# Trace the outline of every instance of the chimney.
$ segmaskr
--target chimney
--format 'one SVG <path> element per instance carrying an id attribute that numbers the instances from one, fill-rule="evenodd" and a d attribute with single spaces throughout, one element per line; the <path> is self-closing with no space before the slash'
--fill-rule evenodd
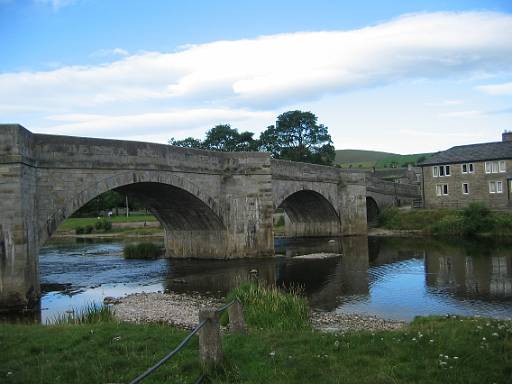
<path id="1" fill-rule="evenodd" d="M 502 141 L 504 142 L 508 141 L 512 141 L 512 131 L 504 131 L 502 134 Z"/>

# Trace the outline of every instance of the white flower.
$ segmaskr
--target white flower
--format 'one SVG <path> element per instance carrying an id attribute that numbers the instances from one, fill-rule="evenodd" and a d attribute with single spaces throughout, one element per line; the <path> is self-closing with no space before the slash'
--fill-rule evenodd
<path id="1" fill-rule="evenodd" d="M 268 354 L 272 357 L 276 356 L 275 355 L 275 351 L 273 351 Z"/>

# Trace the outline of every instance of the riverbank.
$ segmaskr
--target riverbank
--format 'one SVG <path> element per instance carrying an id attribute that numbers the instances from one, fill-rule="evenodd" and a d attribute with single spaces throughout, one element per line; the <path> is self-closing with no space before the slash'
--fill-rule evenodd
<path id="1" fill-rule="evenodd" d="M 309 330 L 284 331 L 253 329 L 246 336 L 223 335 L 224 362 L 220 368 L 209 373 L 207 382 L 214 383 L 415 383 L 509 383 L 512 379 L 512 323 L 487 319 L 444 317 L 418 318 L 402 330 L 390 331 L 335 333 L 321 333 Z M 126 383 L 154 364 L 176 346 L 188 332 L 163 324 L 134 324 L 111 322 L 90 324 L 45 326 L 37 325 L 0 325 L 0 382 L 5 383 Z M 198 356 L 197 337 L 189 345 L 148 379 L 147 383 L 192 383 L 201 372 Z"/>
<path id="2" fill-rule="evenodd" d="M 105 303 L 113 303 L 113 311 L 115 316 L 119 321 L 135 323 L 166 323 L 184 329 L 192 329 L 197 325 L 199 309 L 222 306 L 223 301 L 214 298 L 197 294 L 157 293 L 139 293 L 120 298 L 107 298 Z M 310 311 L 310 322 L 313 328 L 320 331 L 342 333 L 365 330 L 370 331 L 395 330 L 405 326 L 406 322 L 379 318 L 374 316 L 367 316 L 359 314 L 341 314 L 330 312 Z"/>

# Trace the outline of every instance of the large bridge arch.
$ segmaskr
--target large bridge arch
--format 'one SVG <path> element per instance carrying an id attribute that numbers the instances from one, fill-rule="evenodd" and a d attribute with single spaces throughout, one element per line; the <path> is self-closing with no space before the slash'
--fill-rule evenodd
<path id="1" fill-rule="evenodd" d="M 204 225 L 199 225 L 194 229 L 212 230 L 225 230 L 225 226 L 220 215 L 220 209 L 215 199 L 192 182 L 183 177 L 174 174 L 151 171 L 122 171 L 108 176 L 94 182 L 78 187 L 79 192 L 74 194 L 71 190 L 69 197 L 55 207 L 52 213 L 45 219 L 41 218 L 38 230 L 38 247 L 42 246 L 51 236 L 62 222 L 87 203 L 101 194 L 111 190 L 118 190 L 130 195 L 146 198 L 160 193 L 162 202 L 170 197 L 181 199 L 182 207 L 196 207 L 187 218 L 205 219 Z M 175 214 L 177 207 L 168 206 L 173 201 L 167 201 L 167 206 L 158 203 L 154 196 L 150 199 L 148 208 L 155 214 L 167 231 L 185 229 L 193 229 L 190 225 L 186 225 L 181 228 L 173 222 L 173 218 L 162 214 L 162 210 L 174 208 Z M 146 191 L 142 190 L 139 186 L 148 187 Z M 177 216 L 183 218 L 182 213 Z"/>
<path id="2" fill-rule="evenodd" d="M 312 189 L 304 188 L 294 188 L 284 193 L 276 199 L 275 208 L 280 208 L 284 210 L 285 214 L 285 236 L 290 237 L 327 236 L 338 236 L 341 232 L 341 226 L 338 211 L 331 201 L 315 186 L 310 186 Z"/>

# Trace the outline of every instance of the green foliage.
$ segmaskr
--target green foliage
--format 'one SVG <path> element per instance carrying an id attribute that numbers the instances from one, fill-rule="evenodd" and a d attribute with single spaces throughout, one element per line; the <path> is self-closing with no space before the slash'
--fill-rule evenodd
<path id="1" fill-rule="evenodd" d="M 393 155 L 386 157 L 383 159 L 379 160 L 375 163 L 375 167 L 379 169 L 382 168 L 387 168 L 406 167 L 410 164 L 414 166 L 418 164 L 418 163 L 427 159 L 434 154 L 430 153 L 417 153 L 419 154 L 397 155 Z"/>
<path id="2" fill-rule="evenodd" d="M 328 132 L 328 128 L 322 124 L 318 124 L 316 115 L 310 112 L 305 112 L 297 110 L 286 112 L 278 116 L 276 126 L 269 126 L 260 136 L 260 146 L 262 150 L 269 152 L 276 158 L 297 161 L 328 165 L 333 163 L 335 156 L 335 151 L 331 137 Z"/>
<path id="3" fill-rule="evenodd" d="M 129 244 L 124 247 L 123 253 L 125 258 L 130 259 L 154 259 L 160 257 L 163 253 L 162 247 L 154 243 L 146 242 L 135 244 Z"/>
<path id="4" fill-rule="evenodd" d="M 461 236 L 465 235 L 466 231 L 465 226 L 465 222 L 464 218 L 459 215 L 451 215 L 442 218 L 438 221 L 430 225 L 429 231 L 433 234 L 437 236 Z"/>
<path id="5" fill-rule="evenodd" d="M 268 330 L 270 329 L 285 330 L 290 330 L 309 329 L 309 307 L 305 298 L 300 297 L 296 292 L 287 293 L 282 291 L 275 287 L 268 287 L 253 283 L 243 283 L 237 288 L 230 292 L 227 298 L 227 302 L 237 298 L 242 302 L 244 310 L 245 321 L 249 327 Z"/>
<path id="6" fill-rule="evenodd" d="M 108 232 L 109 231 L 112 229 L 112 222 L 104 218 L 101 218 L 95 222 L 95 229 L 98 231 Z"/>
<path id="7" fill-rule="evenodd" d="M 280 215 L 278 218 L 278 219 L 275 224 L 275 226 L 276 226 L 280 227 L 285 225 L 285 220 L 284 215 Z"/>
<path id="8" fill-rule="evenodd" d="M 85 228 L 82 226 L 77 226 L 75 229 L 75 234 L 80 235 L 85 233 Z"/>
<path id="9" fill-rule="evenodd" d="M 69 324 L 91 324 L 103 322 L 111 322 L 115 321 L 113 312 L 110 306 L 102 305 L 98 305 L 91 303 L 84 308 L 78 311 L 73 310 L 71 313 L 67 313 L 57 316 L 49 321 L 49 323 L 58 325 Z"/>
<path id="10" fill-rule="evenodd" d="M 86 225 L 84 228 L 84 232 L 85 234 L 89 234 L 93 232 L 94 228 L 93 225 Z"/>
<path id="11" fill-rule="evenodd" d="M 200 140 L 190 137 L 187 138 L 182 140 L 176 140 L 172 138 L 167 142 L 171 145 L 187 148 L 205 149 L 204 148 L 203 144 Z"/>
<path id="12" fill-rule="evenodd" d="M 304 329 L 293 329 L 288 331 L 252 329 L 248 335 L 222 335 L 225 362 L 208 376 L 209 383 L 316 383 L 379 384 L 396 383 L 441 384 L 512 383 L 512 322 L 481 318 L 449 317 L 419 318 L 403 330 L 375 332 L 322 333 Z M 10 384 L 27 383 L 79 384 L 92 383 L 125 383 L 130 381 L 155 363 L 177 345 L 189 333 L 166 325 L 148 324 L 102 323 L 48 326 L 3 324 L 0 328 L 0 375 L 2 383 Z M 196 337 L 184 349 L 147 379 L 148 383 L 193 383 L 201 371 Z"/>

